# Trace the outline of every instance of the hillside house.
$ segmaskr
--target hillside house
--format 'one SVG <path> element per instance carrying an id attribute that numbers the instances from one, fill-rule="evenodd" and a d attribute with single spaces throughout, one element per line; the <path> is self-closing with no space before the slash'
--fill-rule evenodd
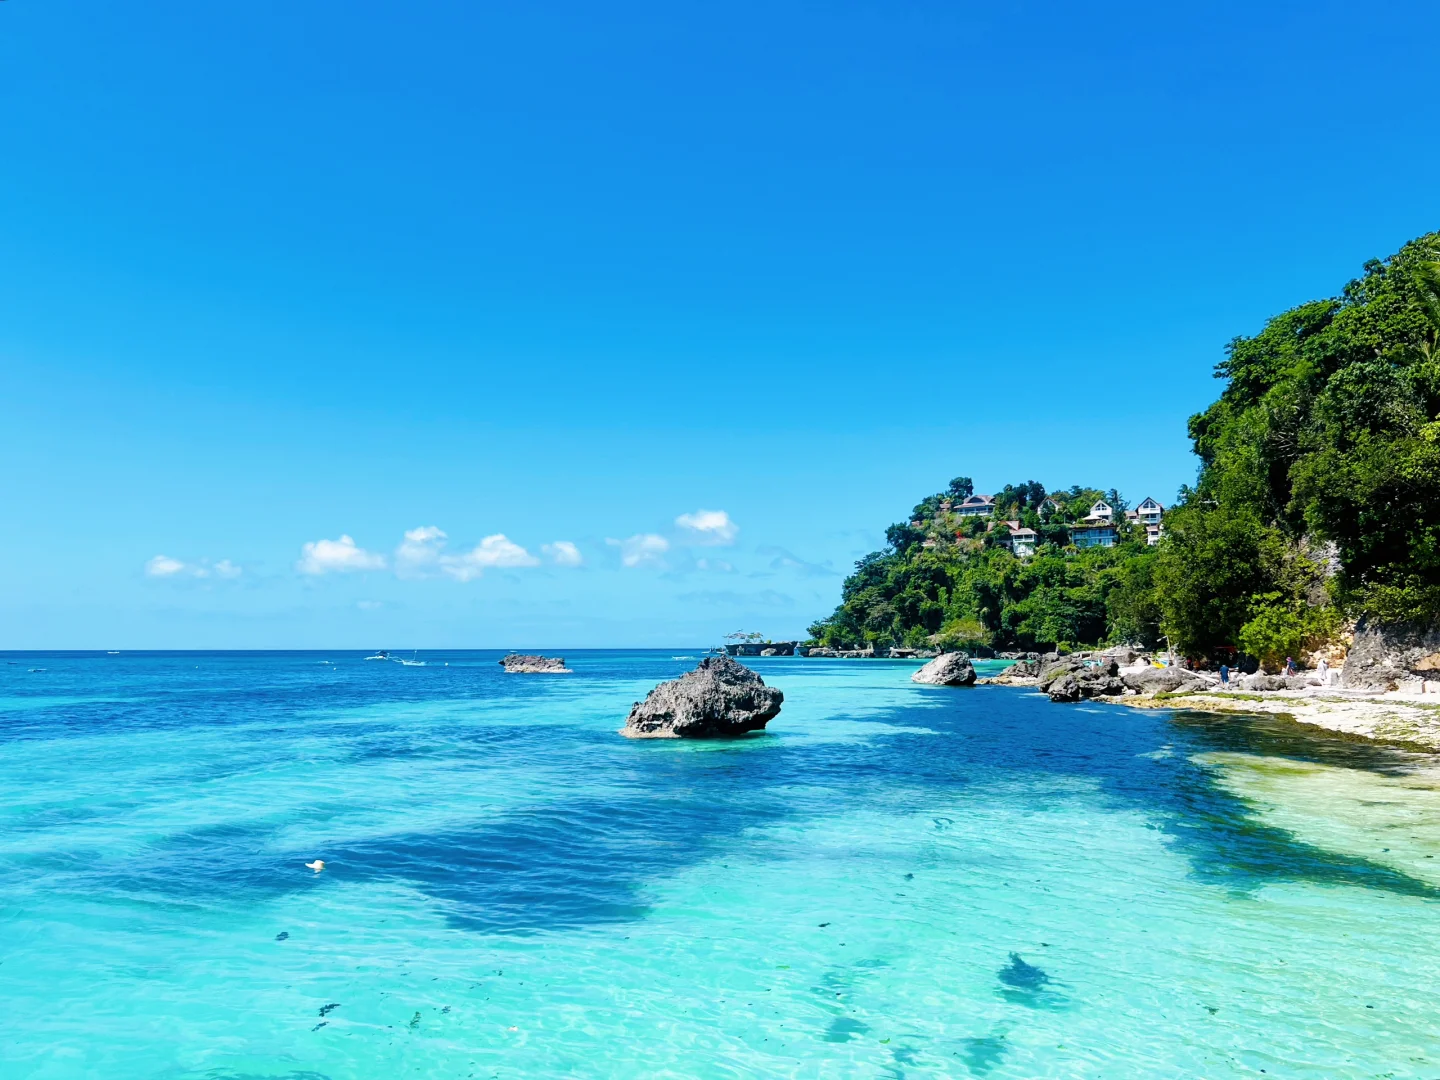
<path id="1" fill-rule="evenodd" d="M 1095 524 L 1071 526 L 1070 532 L 1072 542 L 1078 549 L 1096 546 L 1113 547 L 1118 539 L 1117 529 L 1113 522 L 1100 522 Z"/>
<path id="2" fill-rule="evenodd" d="M 1114 518 L 1114 509 L 1102 499 L 1095 502 L 1092 506 L 1089 513 L 1083 520 L 1083 524 L 1090 525 L 1113 524 Z"/>
<path id="3" fill-rule="evenodd" d="M 972 494 L 963 501 L 955 508 L 955 512 L 962 517 L 989 516 L 995 510 L 995 501 L 993 495 Z"/>
<path id="4" fill-rule="evenodd" d="M 1033 554 L 1035 546 L 1038 541 L 1038 535 L 1034 530 L 1024 527 L 1017 519 L 1008 519 L 998 523 L 992 523 L 986 532 L 993 531 L 997 524 L 1002 524 L 1007 527 L 1008 533 L 996 538 L 998 544 L 1007 548 L 1017 555 L 1027 556 Z"/>
<path id="5" fill-rule="evenodd" d="M 1163 526 L 1162 522 L 1164 507 L 1152 498 L 1148 497 L 1136 507 L 1137 522 L 1144 527 L 1147 544 L 1151 546 L 1157 545 L 1163 532 Z"/>

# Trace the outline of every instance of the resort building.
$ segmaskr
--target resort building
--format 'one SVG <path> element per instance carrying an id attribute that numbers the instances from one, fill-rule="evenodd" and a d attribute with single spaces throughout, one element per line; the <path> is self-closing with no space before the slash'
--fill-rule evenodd
<path id="1" fill-rule="evenodd" d="M 1070 543 L 1077 547 L 1114 547 L 1117 535 L 1112 521 L 1102 521 L 1088 526 L 1070 526 Z"/>
<path id="2" fill-rule="evenodd" d="M 1097 500 L 1092 506 L 1089 513 L 1083 520 L 1086 525 L 1112 524 L 1114 517 L 1114 509 L 1103 500 Z"/>
<path id="3" fill-rule="evenodd" d="M 1036 531 L 1030 528 L 1022 527 L 1011 527 L 1009 548 L 1018 556 L 1026 556 L 1033 555 L 1038 538 Z"/>
<path id="4" fill-rule="evenodd" d="M 1035 546 L 1038 541 L 1038 535 L 1035 530 L 1024 527 L 1018 519 L 1008 519 L 997 523 L 991 522 L 986 529 L 990 533 L 999 523 L 1007 527 L 1008 532 L 996 538 L 996 542 L 1018 555 L 1027 556 L 1033 554 Z"/>
<path id="5" fill-rule="evenodd" d="M 1134 512 L 1134 517 L 1138 524 L 1143 525 L 1145 531 L 1147 544 L 1153 546 L 1157 544 L 1163 532 L 1162 520 L 1164 507 L 1152 498 L 1148 497 L 1139 504 Z"/>
<path id="6" fill-rule="evenodd" d="M 955 512 L 961 517 L 982 516 L 989 516 L 995 510 L 995 501 L 993 495 L 972 494 L 955 508 Z"/>

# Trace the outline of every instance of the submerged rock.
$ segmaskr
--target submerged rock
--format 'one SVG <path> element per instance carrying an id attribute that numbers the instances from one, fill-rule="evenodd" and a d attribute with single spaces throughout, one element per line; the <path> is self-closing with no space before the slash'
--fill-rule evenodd
<path id="1" fill-rule="evenodd" d="M 1043 969 L 1025 962 L 1016 952 L 1009 952 L 1009 964 L 997 973 L 1000 981 L 1015 989 L 1031 991 L 1040 990 L 1051 981 L 1049 976 Z"/>
<path id="2" fill-rule="evenodd" d="M 566 666 L 563 658 L 511 653 L 505 656 L 499 663 L 507 672 L 518 673 L 573 673 Z"/>
<path id="3" fill-rule="evenodd" d="M 734 736 L 761 729 L 780 712 L 783 694 L 779 689 L 766 686 L 758 674 L 728 657 L 707 657 L 693 670 L 676 679 L 661 683 L 651 691 L 644 701 L 635 703 L 620 733 L 628 738 L 708 738 Z"/>
<path id="4" fill-rule="evenodd" d="M 955 652 L 944 654 L 929 662 L 913 673 L 911 678 L 913 682 L 930 685 L 967 686 L 973 685 L 976 680 L 976 673 L 970 659 L 964 653 Z"/>

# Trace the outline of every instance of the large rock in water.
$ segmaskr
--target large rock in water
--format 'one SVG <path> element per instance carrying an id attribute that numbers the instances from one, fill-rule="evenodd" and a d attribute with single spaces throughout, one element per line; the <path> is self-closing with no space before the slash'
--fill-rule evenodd
<path id="1" fill-rule="evenodd" d="M 571 669 L 566 668 L 564 658 L 547 657 L 538 655 L 518 654 L 511 653 L 506 655 L 499 663 L 507 672 L 518 673 L 571 673 Z"/>
<path id="2" fill-rule="evenodd" d="M 1060 658 L 1053 660 L 1042 662 L 1037 676 L 1038 680 L 1037 685 L 1040 690 L 1047 692 L 1052 684 L 1067 675 L 1073 674 L 1084 667 L 1083 661 L 1076 659 Z"/>
<path id="3" fill-rule="evenodd" d="M 694 670 L 677 679 L 658 684 L 643 701 L 635 703 L 620 733 L 628 738 L 709 738 L 735 736 L 761 729 L 780 712 L 783 694 L 779 689 L 767 686 L 755 672 L 728 657 L 706 657 Z"/>
<path id="4" fill-rule="evenodd" d="M 1052 702 L 1071 703 L 1080 701 L 1083 695 L 1082 688 L 1074 673 L 1066 671 L 1051 682 L 1046 690 Z"/>
<path id="5" fill-rule="evenodd" d="M 976 682 L 976 673 L 970 659 L 964 653 L 954 652 L 944 654 L 931 661 L 912 674 L 912 681 L 920 684 L 955 686 L 970 686 Z"/>

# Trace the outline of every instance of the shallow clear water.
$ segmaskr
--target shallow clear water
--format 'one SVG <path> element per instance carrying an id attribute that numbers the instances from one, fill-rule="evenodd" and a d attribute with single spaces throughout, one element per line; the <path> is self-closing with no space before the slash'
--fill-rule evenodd
<path id="1" fill-rule="evenodd" d="M 1018 688 L 914 687 L 907 662 L 754 660 L 787 701 L 769 733 L 732 743 L 631 742 L 614 734 L 633 700 L 696 662 L 670 653 L 572 653 L 573 676 L 505 676 L 494 653 L 427 654 L 428 667 L 362 661 L 358 654 L 0 655 L 0 1073 L 7 1077 L 967 1077 L 1440 1077 L 1440 792 L 1433 761 L 1312 734 L 1283 720 L 1221 718 L 1086 705 L 1062 707 Z"/>

